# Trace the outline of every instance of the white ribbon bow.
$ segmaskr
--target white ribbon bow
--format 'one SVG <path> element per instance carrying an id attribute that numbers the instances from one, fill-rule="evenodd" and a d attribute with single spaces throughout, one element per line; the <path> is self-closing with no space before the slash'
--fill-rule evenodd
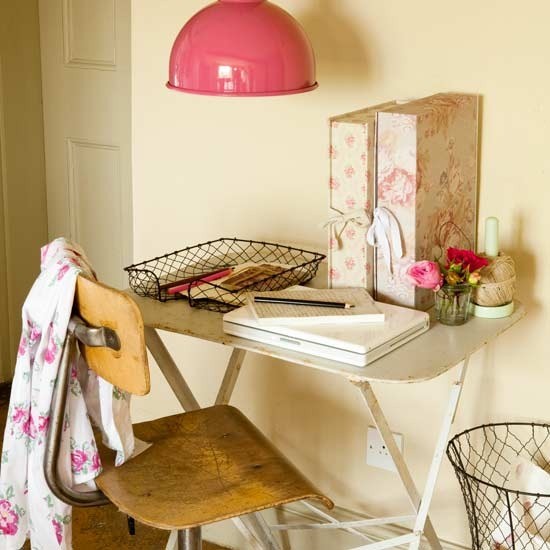
<path id="1" fill-rule="evenodd" d="M 341 237 L 348 223 L 353 223 L 359 227 L 369 227 L 366 236 L 366 240 L 368 244 L 374 247 L 380 247 L 382 251 L 384 260 L 390 274 L 393 274 L 392 262 L 393 256 L 399 258 L 403 257 L 403 251 L 400 227 L 397 219 L 391 211 L 384 207 L 378 207 L 374 209 L 372 221 L 368 212 L 362 209 L 351 211 L 347 213 L 338 212 L 340 213 L 330 218 L 322 227 L 330 227 L 334 238 L 338 244 L 338 248 L 342 248 L 342 242 Z M 341 230 L 337 231 L 336 226 L 342 224 Z"/>
<path id="2" fill-rule="evenodd" d="M 403 252 L 400 227 L 397 219 L 391 211 L 383 207 L 378 207 L 374 210 L 373 221 L 367 233 L 366 237 L 368 244 L 374 247 L 381 247 L 384 260 L 390 274 L 393 275 L 392 262 L 392 254 L 399 258 L 403 257 Z"/>
<path id="3" fill-rule="evenodd" d="M 335 209 L 332 210 L 339 213 L 338 214 L 330 218 L 323 224 L 323 228 L 330 227 L 332 236 L 336 241 L 339 249 L 343 247 L 341 237 L 349 222 L 352 222 L 358 227 L 368 228 L 371 224 L 371 219 L 369 213 L 363 209 L 358 209 L 347 213 L 343 213 Z M 337 226 L 341 224 L 342 226 L 338 232 Z"/>

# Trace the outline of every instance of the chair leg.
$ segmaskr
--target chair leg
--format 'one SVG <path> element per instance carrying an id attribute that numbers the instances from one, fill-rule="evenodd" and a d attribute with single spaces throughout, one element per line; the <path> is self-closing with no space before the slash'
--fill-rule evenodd
<path id="1" fill-rule="evenodd" d="M 178 531 L 177 546 L 177 550 L 202 550 L 202 543 L 201 528 L 199 527 L 183 530 Z"/>

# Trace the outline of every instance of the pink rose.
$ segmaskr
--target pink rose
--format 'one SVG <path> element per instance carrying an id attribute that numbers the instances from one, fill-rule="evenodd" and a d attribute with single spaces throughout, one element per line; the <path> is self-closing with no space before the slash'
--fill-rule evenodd
<path id="1" fill-rule="evenodd" d="M 352 178 L 355 173 L 355 168 L 354 170 L 353 166 L 349 165 L 344 170 L 344 172 L 347 178 Z"/>
<path id="2" fill-rule="evenodd" d="M 25 336 L 22 336 L 18 349 L 18 355 L 19 357 L 24 356 L 27 350 L 27 340 Z"/>
<path id="3" fill-rule="evenodd" d="M 354 146 L 356 140 L 354 136 L 350 134 L 346 136 L 345 141 L 346 145 L 351 148 L 352 147 Z"/>
<path id="4" fill-rule="evenodd" d="M 401 168 L 394 168 L 394 170 L 383 179 L 379 185 L 378 192 L 380 199 L 385 200 L 390 200 L 392 205 L 397 205 L 406 206 L 410 204 L 416 191 L 416 181 L 414 175 Z"/>
<path id="5" fill-rule="evenodd" d="M 48 364 L 52 364 L 54 361 L 56 357 L 57 353 L 57 346 L 52 335 L 49 342 L 46 350 L 44 354 L 44 359 Z"/>
<path id="6" fill-rule="evenodd" d="M 476 271 L 472 273 L 471 272 L 468 278 L 468 283 L 472 286 L 476 286 L 480 283 L 481 279 L 481 274 L 477 271 Z"/>
<path id="7" fill-rule="evenodd" d="M 49 420 L 50 422 L 49 416 L 46 416 L 40 415 L 38 419 L 38 431 L 41 432 L 46 432 L 49 426 Z"/>
<path id="8" fill-rule="evenodd" d="M 356 204 L 356 202 L 354 198 L 352 197 L 348 197 L 345 202 L 347 208 L 350 209 L 350 210 L 355 208 Z"/>
<path id="9" fill-rule="evenodd" d="M 29 338 L 31 343 L 33 343 L 40 339 L 41 335 L 41 331 L 39 327 L 33 326 L 32 327 Z"/>
<path id="10" fill-rule="evenodd" d="M 31 438 L 34 438 L 36 434 L 36 429 L 30 413 L 30 410 L 26 410 L 20 407 L 15 407 L 14 412 L 12 416 L 12 422 L 17 426 L 17 430 L 21 433 Z"/>
<path id="11" fill-rule="evenodd" d="M 12 508 L 11 504 L 8 500 L 2 499 L 0 502 L 0 532 L 4 535 L 10 535 L 12 536 L 16 534 L 18 530 L 18 523 L 19 519 L 16 513 Z"/>
<path id="12" fill-rule="evenodd" d="M 36 428 L 33 420 L 32 415 L 29 414 L 29 415 L 26 419 L 22 424 L 22 429 L 23 433 L 32 439 L 34 439 L 36 435 Z"/>
<path id="13" fill-rule="evenodd" d="M 329 274 L 330 280 L 335 281 L 339 280 L 340 278 L 340 273 L 336 268 L 332 268 L 329 270 Z"/>
<path id="14" fill-rule="evenodd" d="M 352 227 L 348 227 L 345 232 L 346 238 L 350 239 L 348 240 L 353 240 L 356 236 L 356 232 L 354 228 Z"/>
<path id="15" fill-rule="evenodd" d="M 413 283 L 418 287 L 438 291 L 443 284 L 443 277 L 438 263 L 429 261 L 420 261 L 412 264 L 407 270 L 407 274 Z"/>
<path id="16" fill-rule="evenodd" d="M 335 190 L 336 190 L 340 187 L 340 183 L 333 177 L 331 177 L 330 180 L 329 185 L 330 189 Z"/>
<path id="17" fill-rule="evenodd" d="M 29 414 L 29 411 L 24 409 L 20 407 L 14 407 L 14 412 L 12 416 L 12 420 L 14 423 L 18 423 L 27 419 Z"/>
<path id="18" fill-rule="evenodd" d="M 79 473 L 87 462 L 88 458 L 87 454 L 83 451 L 79 450 L 71 451 L 71 461 L 72 469 L 73 473 Z"/>
<path id="19" fill-rule="evenodd" d="M 41 248 L 41 263 L 43 263 L 47 255 L 51 243 L 46 245 Z"/>
<path id="20" fill-rule="evenodd" d="M 66 264 L 62 266 L 57 275 L 57 279 L 58 281 L 61 280 L 70 268 L 71 267 L 67 264 Z"/>
<path id="21" fill-rule="evenodd" d="M 62 526 L 60 522 L 56 520 L 52 520 L 52 524 L 54 528 L 55 532 L 55 534 L 58 544 L 62 545 L 61 544 L 63 540 L 62 531 Z"/>
<path id="22" fill-rule="evenodd" d="M 345 261 L 345 265 L 348 270 L 353 270 L 356 264 L 355 259 L 352 257 L 347 257 Z"/>
<path id="23" fill-rule="evenodd" d="M 91 463 L 91 470 L 95 472 L 101 469 L 101 462 L 100 457 L 98 452 L 97 452 L 92 456 Z"/>

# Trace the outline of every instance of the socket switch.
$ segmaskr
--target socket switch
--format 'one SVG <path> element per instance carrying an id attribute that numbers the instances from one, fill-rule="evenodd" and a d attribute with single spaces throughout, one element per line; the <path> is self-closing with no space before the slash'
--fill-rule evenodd
<path id="1" fill-rule="evenodd" d="M 385 444 L 378 431 L 375 427 L 369 427 L 367 437 L 367 464 L 374 467 L 396 472 L 398 472 Z M 394 439 L 400 451 L 403 452 L 403 436 L 397 433 L 393 433 Z"/>

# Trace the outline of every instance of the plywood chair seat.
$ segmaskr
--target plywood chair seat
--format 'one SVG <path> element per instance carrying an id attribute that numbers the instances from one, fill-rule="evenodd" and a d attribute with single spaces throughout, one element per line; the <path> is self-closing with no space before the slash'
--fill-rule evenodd
<path id="1" fill-rule="evenodd" d="M 119 509 L 142 523 L 161 529 L 182 530 L 246 514 L 301 499 L 317 499 L 330 508 L 334 505 L 307 481 L 238 409 L 225 404 L 134 425 L 135 436 L 154 444 L 148 450 L 119 467 L 115 467 L 111 450 L 100 448 L 104 470 L 97 480 L 98 486 Z"/>
<path id="2" fill-rule="evenodd" d="M 250 421 L 233 406 L 219 405 L 135 425 L 134 430 L 136 437 L 153 444 L 150 448 L 118 468 L 114 468 L 114 453 L 99 444 L 104 470 L 96 481 L 100 490 L 82 493 L 64 485 L 58 475 L 58 463 L 71 369 L 72 350 L 78 343 L 90 369 L 117 387 L 138 396 L 149 393 L 150 383 L 143 320 L 136 304 L 129 296 L 95 281 L 80 276 L 77 281 L 75 305 L 65 342 L 50 414 L 51 420 L 44 457 L 44 472 L 49 487 L 57 498 L 69 504 L 80 506 L 96 506 L 111 502 L 135 520 L 155 528 L 177 531 L 177 550 L 201 550 L 201 526 L 229 518 L 244 516 L 238 523 L 267 548 L 273 546 L 273 536 L 264 520 L 255 512 L 278 505 L 304 499 L 316 499 L 332 509 L 333 503 L 317 491 L 270 443 Z"/>

